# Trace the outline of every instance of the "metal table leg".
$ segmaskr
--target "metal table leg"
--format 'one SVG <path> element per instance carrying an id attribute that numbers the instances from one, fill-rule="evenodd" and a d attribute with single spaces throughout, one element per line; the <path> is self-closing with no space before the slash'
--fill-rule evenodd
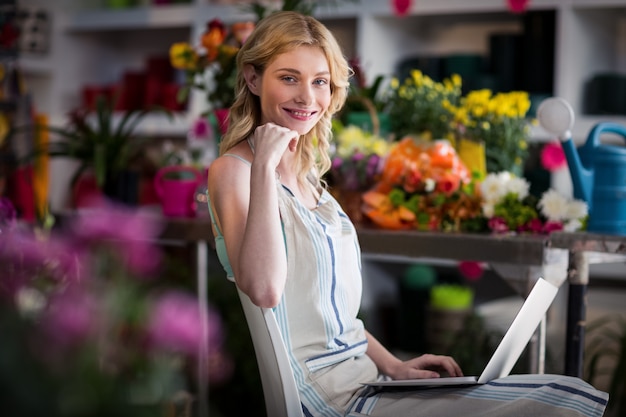
<path id="1" fill-rule="evenodd" d="M 569 287 L 566 338 L 565 371 L 566 375 L 579 377 L 583 377 L 583 359 L 586 313 L 587 299 L 586 299 L 589 276 L 589 267 L 588 256 L 586 252 L 570 252 L 568 274 Z"/>

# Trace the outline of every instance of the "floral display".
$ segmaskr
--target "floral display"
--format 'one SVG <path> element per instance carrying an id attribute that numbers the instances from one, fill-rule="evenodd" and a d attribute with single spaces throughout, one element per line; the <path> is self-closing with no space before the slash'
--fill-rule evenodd
<path id="1" fill-rule="evenodd" d="M 540 233 L 548 233 L 559 230 L 574 231 L 584 229 L 588 213 L 586 203 L 580 200 L 571 200 L 559 194 L 556 190 L 550 189 L 539 198 L 529 194 L 529 184 L 526 179 L 515 176 L 509 172 L 505 171 L 497 173 L 489 173 L 480 186 L 483 202 L 483 214 L 488 220 L 488 228 L 495 233 L 521 232 Z"/>
<path id="2" fill-rule="evenodd" d="M 199 45 L 192 45 L 186 41 L 173 44 L 170 48 L 170 61 L 173 67 L 185 71 L 186 82 L 179 98 L 182 100 L 186 99 L 191 89 L 197 89 L 206 93 L 207 102 L 211 109 L 228 108 L 234 102 L 234 93 L 236 69 L 235 59 L 237 52 L 255 27 L 254 22 L 237 22 L 231 25 L 229 31 L 222 20 L 215 18 L 208 22 L 206 30 L 201 36 Z"/>
<path id="3" fill-rule="evenodd" d="M 457 105 L 450 101 L 446 101 L 441 105 L 452 114 L 452 125 L 458 137 L 484 143 L 487 172 L 511 171 L 517 175 L 521 175 L 528 152 L 527 140 L 530 133 L 530 124 L 526 117 L 531 104 L 527 92 L 517 91 L 493 94 L 488 88 L 469 92 L 466 96 L 462 97 Z"/>
<path id="4" fill-rule="evenodd" d="M 75 220 L 54 231 L 22 229 L 17 225 L 2 228 L 0 244 L 0 330 L 2 337 L 0 348 L 0 383 L 5 389 L 3 410 L 8 415 L 89 416 L 143 416 L 164 415 L 165 408 L 184 393 L 190 398 L 198 377 L 217 384 L 229 378 L 232 363 L 222 349 L 222 326 L 220 318 L 211 307 L 202 308 L 195 294 L 179 282 L 171 282 L 157 274 L 164 267 L 162 251 L 153 244 L 162 227 L 155 217 L 108 204 L 78 213 Z"/>
<path id="5" fill-rule="evenodd" d="M 487 174 L 484 178 L 471 175 L 450 144 L 444 140 L 430 142 L 420 141 L 410 137 L 406 137 L 393 146 L 386 159 L 377 183 L 369 190 L 363 193 L 363 214 L 376 225 L 388 229 L 509 233 L 549 233 L 556 230 L 573 231 L 584 229 L 587 216 L 587 204 L 581 201 L 567 199 L 551 188 L 539 198 L 529 194 L 529 184 L 527 180 L 508 171 Z"/>
<path id="6" fill-rule="evenodd" d="M 440 82 L 436 82 L 428 76 L 417 70 L 413 70 L 410 76 L 401 82 L 396 78 L 392 79 L 389 91 L 385 95 L 385 110 L 389 115 L 391 122 L 391 129 L 398 139 L 408 135 L 424 136 L 433 139 L 454 139 L 451 123 L 450 107 L 457 106 L 461 95 L 462 79 L 456 74 Z"/>
<path id="7" fill-rule="evenodd" d="M 381 227 L 395 229 L 444 230 L 471 231 L 476 230 L 475 219 L 480 212 L 480 196 L 475 191 L 475 184 L 469 172 L 450 144 L 443 140 L 428 142 L 419 141 L 410 136 L 404 138 L 393 147 L 387 157 L 379 180 L 374 187 L 363 194 L 364 206 L 363 211 L 368 218 Z"/>
<path id="8" fill-rule="evenodd" d="M 390 143 L 382 137 L 374 135 L 358 127 L 350 125 L 345 127 L 336 122 L 334 128 L 336 142 L 332 151 L 332 165 L 328 175 L 329 185 L 347 190 L 366 190 L 372 186 L 380 173 L 384 158 L 390 150 Z"/>

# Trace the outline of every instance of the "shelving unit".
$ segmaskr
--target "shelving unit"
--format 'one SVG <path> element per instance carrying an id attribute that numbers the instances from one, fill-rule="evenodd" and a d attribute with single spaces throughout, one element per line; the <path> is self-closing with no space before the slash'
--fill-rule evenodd
<path id="1" fill-rule="evenodd" d="M 21 62 L 38 110 L 48 113 L 52 122 L 62 121 L 67 111 L 80 104 L 81 86 L 92 83 L 107 83 L 119 79 L 123 70 L 139 67 L 150 54 L 166 55 L 172 42 L 187 40 L 195 42 L 210 19 L 218 17 L 228 23 L 252 19 L 239 5 L 215 3 L 204 0 L 193 0 L 188 4 L 142 6 L 130 9 L 106 10 L 94 3 L 90 8 L 79 0 L 22 0 L 21 4 L 47 7 L 54 18 L 50 54 L 43 56 L 24 56 Z M 380 74 L 392 75 L 401 59 L 415 54 L 442 53 L 487 53 L 489 35 L 493 33 L 519 33 L 522 29 L 522 16 L 508 12 L 505 0 L 419 0 L 408 15 L 399 19 L 394 15 L 388 1 L 374 0 L 360 0 L 357 4 L 348 2 L 336 7 L 327 6 L 318 8 L 317 16 L 335 33 L 348 57 L 359 56 L 369 80 Z M 584 86 L 595 73 L 626 73 L 626 0 L 533 0 L 528 7 L 532 11 L 554 10 L 556 17 L 555 39 L 545 39 L 555 45 L 553 95 L 564 97 L 573 105 L 577 118 L 573 134 L 577 142 L 583 142 L 591 128 L 596 122 L 608 120 L 626 124 L 626 115 L 612 116 L 583 115 Z M 147 130 L 184 134 L 188 121 L 201 111 L 201 102 L 193 100 L 188 113 L 177 116 L 175 125 L 167 126 L 164 122 L 151 120 L 144 125 Z M 532 130 L 535 140 L 549 140 L 548 134 L 538 127 Z"/>

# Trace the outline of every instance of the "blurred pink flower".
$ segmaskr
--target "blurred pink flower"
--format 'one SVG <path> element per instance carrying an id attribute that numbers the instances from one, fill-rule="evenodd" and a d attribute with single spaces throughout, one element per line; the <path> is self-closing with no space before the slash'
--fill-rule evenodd
<path id="1" fill-rule="evenodd" d="M 461 274 L 469 281 L 476 281 L 480 279 L 484 273 L 484 269 L 481 263 L 473 261 L 462 261 L 458 263 L 458 268 Z"/>
<path id="2" fill-rule="evenodd" d="M 98 318 L 98 310 L 97 301 L 90 293 L 83 291 L 77 286 L 73 286 L 70 291 L 56 295 L 50 299 L 46 312 L 43 316 L 41 323 L 42 330 L 55 345 L 62 348 L 74 346 L 84 341 L 96 332 Z"/>
<path id="3" fill-rule="evenodd" d="M 148 327 L 149 338 L 156 347 L 197 357 L 202 341 L 202 319 L 208 319 L 208 331 L 209 353 L 220 349 L 222 344 L 222 334 L 221 323 L 218 316 L 210 311 L 201 311 L 197 300 L 189 294 L 174 291 L 170 291 L 162 295 L 157 299 L 151 312 Z"/>
<path id="4" fill-rule="evenodd" d="M 504 219 L 500 217 L 493 217 L 489 219 L 488 224 L 489 229 L 493 231 L 495 233 L 506 233 L 510 231 L 505 220 L 506 219 Z"/>
<path id="5" fill-rule="evenodd" d="M 551 172 L 560 169 L 566 165 L 566 160 L 565 155 L 560 142 L 556 141 L 545 144 L 541 151 L 540 157 L 542 166 L 547 170 Z"/>
<path id="6" fill-rule="evenodd" d="M 162 222 L 156 217 L 141 212 L 110 204 L 107 204 L 89 211 L 80 213 L 73 225 L 73 230 L 76 236 L 88 243 L 100 244 L 107 241 L 111 242 L 117 253 L 128 268 L 134 273 L 139 275 L 148 276 L 158 267 L 161 257 L 161 252 L 154 244 L 162 227 Z"/>
<path id="7" fill-rule="evenodd" d="M 213 135 L 212 127 L 206 117 L 197 117 L 193 123 L 191 129 L 191 135 L 193 139 L 200 139 L 202 140 L 207 139 L 212 139 Z"/>

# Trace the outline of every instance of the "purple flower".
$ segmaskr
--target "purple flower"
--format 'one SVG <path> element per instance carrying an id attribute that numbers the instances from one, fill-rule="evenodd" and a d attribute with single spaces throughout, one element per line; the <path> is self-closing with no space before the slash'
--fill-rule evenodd
<path id="1" fill-rule="evenodd" d="M 75 235 L 88 243 L 101 243 L 105 241 L 111 241 L 118 254 L 131 271 L 139 275 L 148 275 L 158 267 L 160 260 L 160 252 L 153 243 L 161 230 L 162 224 L 156 217 L 113 205 L 106 205 L 91 211 L 81 213 L 73 227 Z"/>
<path id="2" fill-rule="evenodd" d="M 332 164 L 331 168 L 335 170 L 341 169 L 340 168 L 343 162 L 343 159 L 340 157 L 334 157 L 332 160 Z"/>
<path id="3" fill-rule="evenodd" d="M 71 289 L 64 293 L 52 297 L 50 301 L 46 312 L 41 323 L 41 328 L 51 341 L 62 348 L 74 346 L 82 342 L 94 334 L 97 327 L 98 316 L 97 311 L 97 303 L 93 296 L 74 285 Z"/>
<path id="4" fill-rule="evenodd" d="M 16 220 L 17 214 L 14 206 L 10 199 L 4 197 L 0 197 L 0 225 L 12 225 Z"/>
<path id="5" fill-rule="evenodd" d="M 216 352 L 221 348 L 222 340 L 222 334 L 221 323 L 218 316 L 211 311 L 201 311 L 197 300 L 189 294 L 175 291 L 171 291 L 162 295 L 157 299 L 151 312 L 148 328 L 149 338 L 155 347 L 171 351 L 183 353 L 194 357 L 198 355 L 203 341 L 202 322 L 207 319 L 208 325 L 208 353 Z"/>

